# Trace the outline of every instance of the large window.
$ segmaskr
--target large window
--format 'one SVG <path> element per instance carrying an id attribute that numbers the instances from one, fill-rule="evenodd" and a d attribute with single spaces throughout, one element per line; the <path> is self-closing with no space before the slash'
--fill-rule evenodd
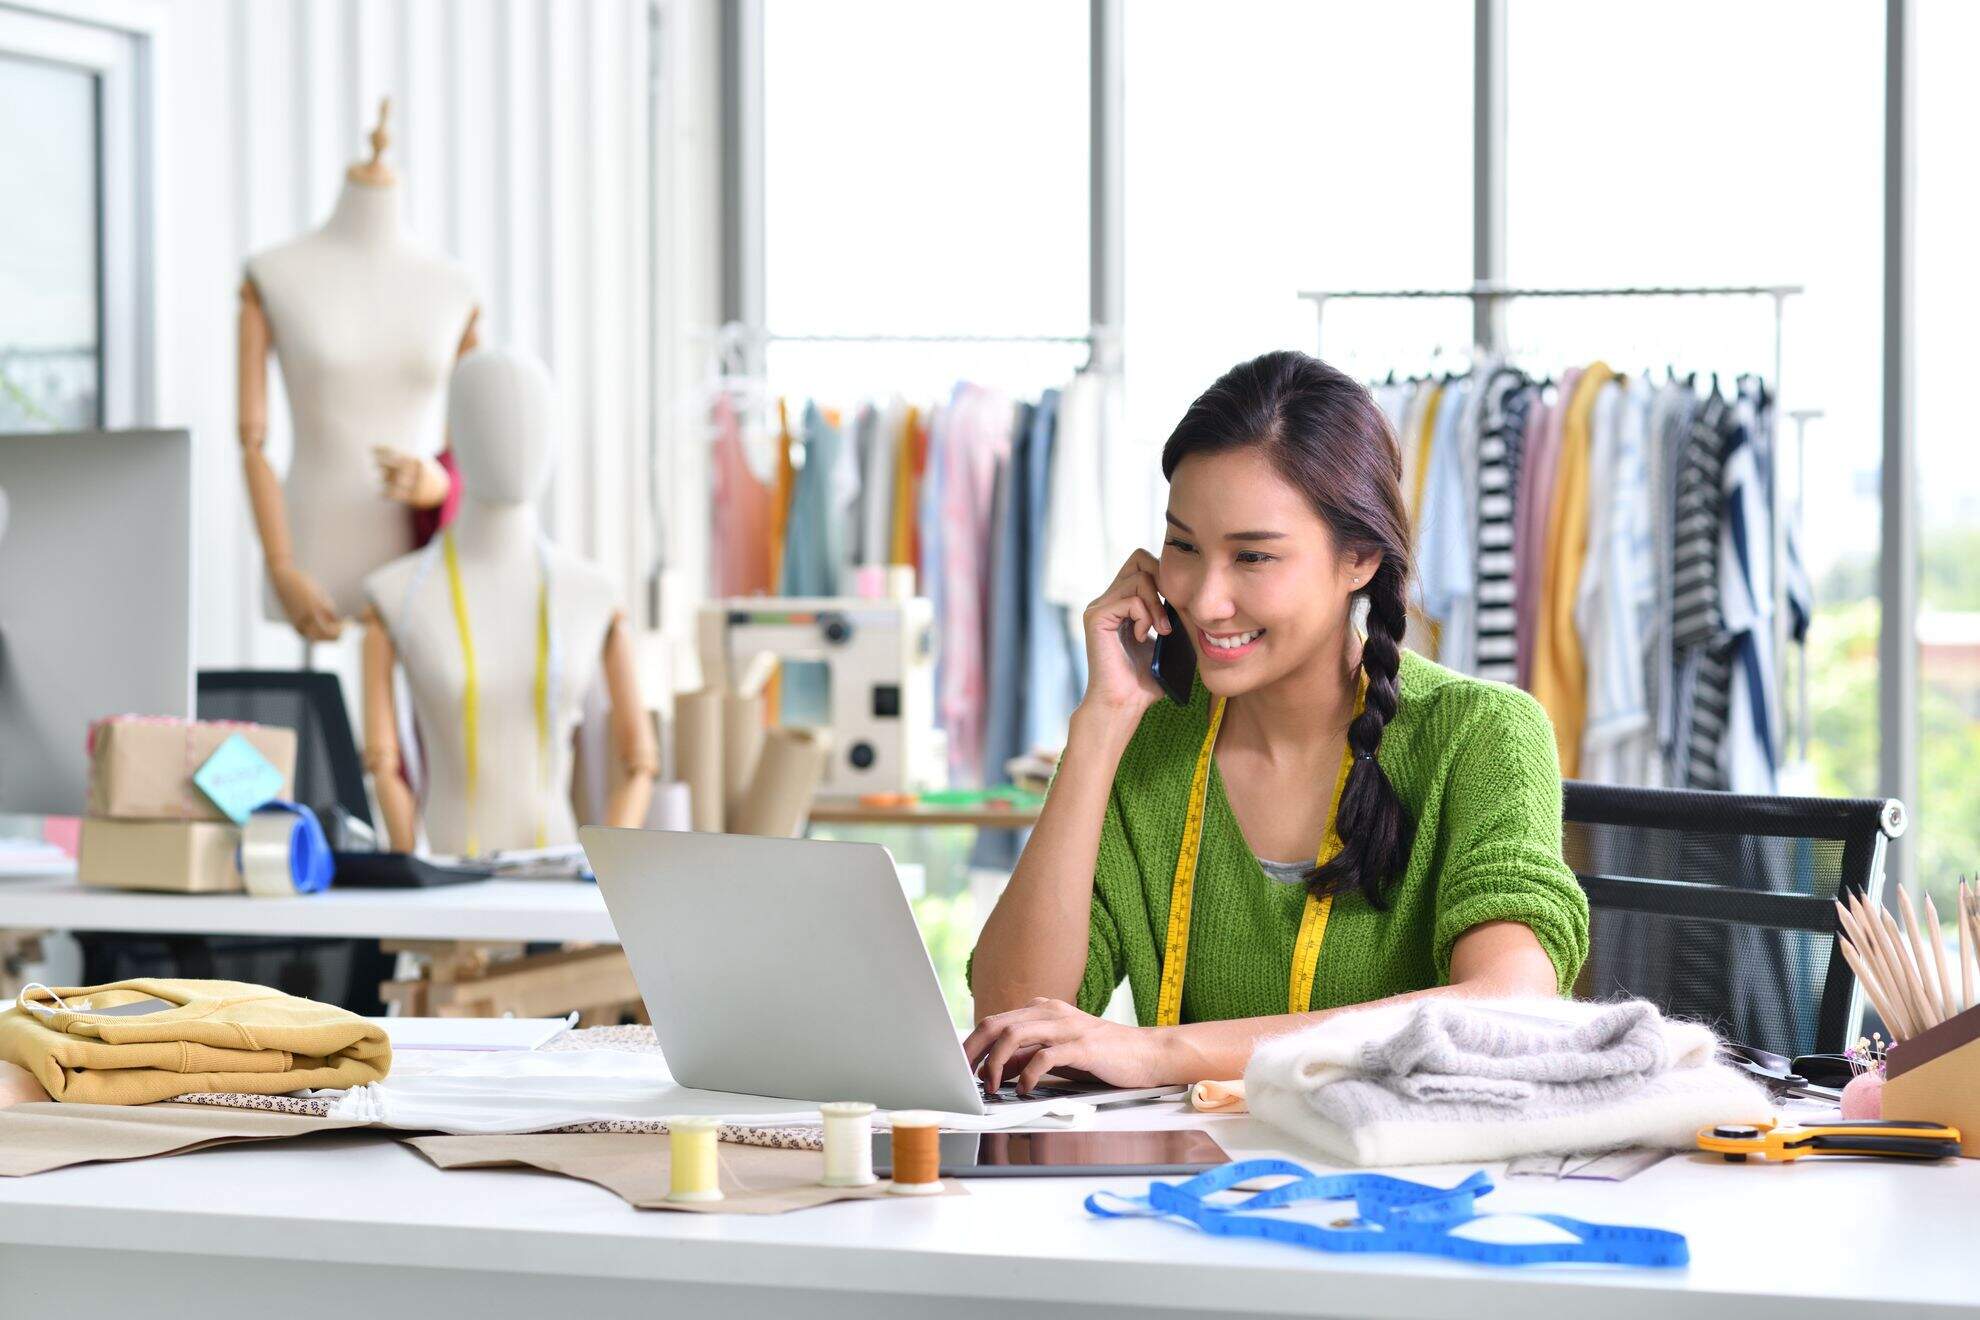
<path id="1" fill-rule="evenodd" d="M 1652 11 L 1558 0 L 1523 0 L 1509 8 L 1508 278 L 1515 283 L 1554 286 L 1803 284 L 1807 293 L 1786 302 L 1777 447 L 1784 513 L 1805 490 L 1801 545 L 1819 606 L 1809 645 L 1813 767 L 1801 763 L 1801 677 L 1787 656 L 1788 789 L 1870 794 L 1877 780 L 1874 581 L 1879 532 L 1883 52 L 1881 6 L 1770 0 L 1738 6 L 1675 0 Z M 1769 298 L 1520 301 L 1508 307 L 1508 339 L 1518 349 L 1560 364 L 1602 356 L 1618 369 L 1689 370 L 1773 374 L 1773 304 Z M 1798 452 L 1795 410 L 1819 410 Z"/>
<path id="2" fill-rule="evenodd" d="M 1156 449 L 1195 396 L 1231 365 L 1271 348 L 1314 348 L 1314 310 L 1294 297 L 1299 289 L 1465 285 L 1471 272 L 1471 6 L 1421 0 L 1376 5 L 1250 0 L 1207 8 L 1181 0 L 1137 0 L 1126 8 L 1126 413 L 1131 433 Z M 1469 310 L 1458 304 L 1354 304 L 1329 308 L 1323 355 L 1358 374 L 1422 366 L 1437 347 L 1459 354 L 1470 344 Z"/>
<path id="3" fill-rule="evenodd" d="M 80 20 L 48 17 L 0 5 L 0 242 L 0 432 L 126 427 L 150 422 L 150 273 L 148 244 L 150 123 L 139 69 L 139 38 Z"/>
<path id="4" fill-rule="evenodd" d="M 1088 332 L 1088 9 L 1058 0 L 1012 0 L 992 6 L 926 4 L 915 0 L 848 0 L 823 6 L 805 0 L 767 0 L 764 9 L 765 262 L 766 318 L 773 332 L 812 334 L 1082 336 Z M 772 344 L 768 360 L 774 388 L 841 399 L 896 391 L 933 396 L 964 376 L 1027 390 L 1058 383 L 1086 358 L 1084 344 L 788 344 Z"/>
<path id="5" fill-rule="evenodd" d="M 1973 168 L 1972 129 L 1980 120 L 1980 88 L 1971 76 L 1970 53 L 1980 46 L 1980 7 L 1952 0 L 1930 0 L 1918 6 L 1916 254 L 1915 407 L 1919 489 L 1919 786 L 1914 877 L 1946 919 L 1959 875 L 1980 872 L 1980 462 L 1980 416 L 1966 383 L 1972 376 L 1976 309 L 1980 307 L 1980 180 Z"/>
<path id="6" fill-rule="evenodd" d="M 8 204 L 0 208 L 0 431 L 69 430 L 97 427 L 101 416 L 96 79 L 88 70 L 0 53 L 0 155 Z"/>

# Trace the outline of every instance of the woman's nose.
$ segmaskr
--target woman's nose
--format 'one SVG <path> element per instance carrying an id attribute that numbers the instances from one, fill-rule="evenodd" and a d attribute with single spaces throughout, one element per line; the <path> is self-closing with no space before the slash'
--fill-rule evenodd
<path id="1" fill-rule="evenodd" d="M 1214 571 L 1205 571 L 1194 576 L 1187 591 L 1177 602 L 1191 617 L 1205 624 L 1211 624 L 1232 617 L 1234 613 L 1234 603 L 1219 574 Z"/>

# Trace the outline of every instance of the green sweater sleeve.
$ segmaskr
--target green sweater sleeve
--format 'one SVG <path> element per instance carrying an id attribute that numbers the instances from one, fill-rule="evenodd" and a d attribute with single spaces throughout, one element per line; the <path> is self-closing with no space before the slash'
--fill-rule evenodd
<path id="1" fill-rule="evenodd" d="M 1105 1010 L 1126 971 L 1119 924 L 1108 902 L 1111 891 L 1138 894 L 1141 888 L 1140 871 L 1127 841 L 1119 799 L 1118 780 L 1109 794 L 1096 861 L 1093 894 L 1090 910 L 1088 959 L 1076 999 L 1078 1009 L 1097 1016 Z"/>
<path id="2" fill-rule="evenodd" d="M 1527 924 L 1555 964 L 1561 993 L 1569 993 L 1588 952 L 1588 908 L 1586 897 L 1562 857 L 1562 792 L 1554 736 L 1544 709 L 1527 693 L 1507 688 L 1468 722 L 1452 761 L 1446 789 L 1444 866 L 1436 890 L 1433 954 L 1439 983 L 1449 983 L 1451 951 L 1456 941 L 1471 928 L 1497 919 Z"/>

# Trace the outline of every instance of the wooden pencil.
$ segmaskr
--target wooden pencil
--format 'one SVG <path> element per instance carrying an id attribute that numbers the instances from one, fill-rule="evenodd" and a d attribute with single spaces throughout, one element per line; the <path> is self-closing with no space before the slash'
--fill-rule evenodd
<path id="1" fill-rule="evenodd" d="M 1944 946 L 1945 942 L 1935 904 L 1930 894 L 1924 896 L 1924 920 L 1941 989 L 1941 997 L 1946 1007 L 1945 1017 L 1954 1016 L 1963 1009 L 1964 1003 L 1948 967 Z"/>
<path id="2" fill-rule="evenodd" d="M 1907 950 L 1911 955 L 1927 1005 L 1931 1009 L 1935 1024 L 1950 1015 L 1939 991 L 1939 985 L 1914 906 L 1905 888 L 1899 887 L 1897 896 L 1901 917 L 1900 933 L 1907 941 Z"/>
<path id="3" fill-rule="evenodd" d="M 1857 977 L 1860 985 L 1887 1028 L 1895 1034 L 1899 1031 L 1899 1019 L 1877 978 L 1872 974 L 1866 962 L 1848 938 L 1844 937 L 1837 942 L 1837 947 Z"/>
<path id="4" fill-rule="evenodd" d="M 1860 949 L 1866 949 L 1874 961 L 1887 994 L 1903 1020 L 1903 1028 L 1907 1036 L 1916 1034 L 1922 1029 L 1917 1020 L 1917 1009 L 1907 989 L 1900 965 L 1894 957 L 1875 911 L 1863 895 L 1857 893 L 1851 900 L 1855 920 L 1862 936 L 1858 943 Z"/>
<path id="5" fill-rule="evenodd" d="M 1872 971 L 1884 999 L 1878 1006 L 1879 1013 L 1893 1036 L 1900 1039 L 1915 1034 L 1908 1005 L 1904 1001 L 1891 969 L 1885 964 L 1877 943 L 1867 933 L 1867 922 L 1859 919 L 1860 908 L 1854 913 L 1848 905 L 1837 904 L 1845 932 L 1864 968 Z M 1852 895 L 1852 905 L 1858 900 Z"/>
<path id="6" fill-rule="evenodd" d="M 1980 919 L 1976 919 L 1974 899 L 1967 882 L 1963 878 L 1961 882 L 1958 919 L 1960 925 L 1962 945 L 1962 973 L 1967 1007 L 1980 1006 Z"/>
<path id="7" fill-rule="evenodd" d="M 1884 923 L 1889 914 L 1871 905 L 1862 895 L 1854 898 L 1857 921 L 1866 934 L 1883 970 L 1885 986 L 1908 1020 L 1907 1035 L 1916 1035 L 1925 1028 L 1922 1007 L 1912 993 L 1902 960 Z"/>
<path id="8" fill-rule="evenodd" d="M 1931 1029 L 1938 1021 L 1926 996 L 1919 971 L 1893 914 L 1886 908 L 1879 908 L 1872 915 L 1878 919 L 1887 947 L 1887 955 L 1897 968 L 1908 1000 L 1915 1009 L 1914 1022 L 1920 1032 Z"/>

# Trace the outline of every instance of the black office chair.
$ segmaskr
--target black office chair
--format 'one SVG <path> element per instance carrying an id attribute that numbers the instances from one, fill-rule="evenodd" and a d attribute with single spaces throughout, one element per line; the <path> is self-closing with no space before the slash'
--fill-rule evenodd
<path id="1" fill-rule="evenodd" d="M 1844 1050 L 1861 1026 L 1854 1004 L 1855 978 L 1835 947 L 1839 928 L 1832 901 L 1847 889 L 1880 902 L 1886 849 L 1906 826 L 1902 804 L 1882 799 L 1820 799 L 1626 787 L 1567 780 L 1564 787 L 1564 852 L 1590 900 L 1592 952 L 1575 989 L 1581 998 L 1643 997 L 1671 1013 L 1708 1023 L 1728 1039 L 1786 1056 Z"/>
<path id="2" fill-rule="evenodd" d="M 321 811 L 334 803 L 369 828 L 372 822 L 366 794 L 363 768 L 338 677 L 335 673 L 306 671 L 202 670 L 197 678 L 197 712 L 200 719 L 248 721 L 295 729 L 298 740 L 294 790 L 296 800 Z"/>

